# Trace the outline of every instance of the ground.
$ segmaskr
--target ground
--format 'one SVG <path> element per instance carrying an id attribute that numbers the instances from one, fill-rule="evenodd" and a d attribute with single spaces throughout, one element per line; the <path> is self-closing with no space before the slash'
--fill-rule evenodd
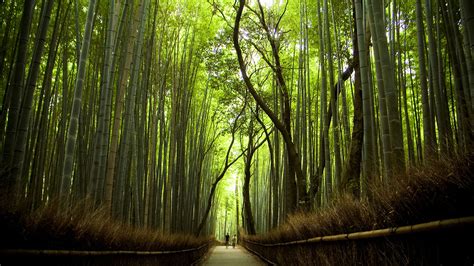
<path id="1" fill-rule="evenodd" d="M 208 259 L 203 263 L 208 266 L 217 265 L 221 266 L 224 265 L 242 265 L 249 266 L 266 265 L 262 261 L 252 254 L 247 251 L 243 248 L 239 246 L 232 248 L 231 246 L 227 248 L 224 246 L 216 246 L 211 252 Z"/>

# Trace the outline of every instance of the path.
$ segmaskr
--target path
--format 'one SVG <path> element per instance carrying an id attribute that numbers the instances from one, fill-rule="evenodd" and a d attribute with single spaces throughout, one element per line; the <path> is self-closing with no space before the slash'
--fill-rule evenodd
<path id="1" fill-rule="evenodd" d="M 235 249 L 230 246 L 226 250 L 226 246 L 216 246 L 210 255 L 210 256 L 204 263 L 204 265 L 208 265 L 210 266 L 217 265 L 221 266 L 226 265 L 240 265 L 251 266 L 266 265 L 255 256 L 247 251 L 242 247 L 237 245 Z"/>

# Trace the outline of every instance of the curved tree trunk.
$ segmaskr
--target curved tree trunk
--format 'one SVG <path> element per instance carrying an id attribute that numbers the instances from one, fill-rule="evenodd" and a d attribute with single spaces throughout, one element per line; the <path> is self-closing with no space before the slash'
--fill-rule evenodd
<path id="1" fill-rule="evenodd" d="M 235 135 L 238 125 L 238 121 L 241 116 L 242 115 L 247 103 L 246 102 L 238 115 L 234 121 L 231 130 L 231 141 L 227 150 L 225 160 L 224 166 L 219 175 L 217 176 L 212 184 L 209 195 L 206 207 L 200 222 L 195 232 L 195 235 L 198 236 L 200 235 L 203 229 L 208 217 L 211 210 L 212 204 L 217 186 L 224 176 L 229 168 L 243 155 L 243 152 L 231 161 L 230 160 L 230 155 L 233 145 L 235 141 Z"/>
<path id="2" fill-rule="evenodd" d="M 258 93 L 248 76 L 239 40 L 240 23 L 245 5 L 245 0 L 240 0 L 235 21 L 233 33 L 233 43 L 238 58 L 238 62 L 241 70 L 242 77 L 248 90 L 259 106 L 265 112 L 282 135 L 284 141 L 287 149 L 288 171 L 286 178 L 287 188 L 286 200 L 289 207 L 290 212 L 296 211 L 299 207 L 304 208 L 308 207 L 309 200 L 305 185 L 306 179 L 302 170 L 300 158 L 295 145 L 292 139 L 291 132 L 291 115 L 290 100 L 285 80 L 283 76 L 278 49 L 275 38 L 271 34 L 267 24 L 266 25 L 263 9 L 259 2 L 260 13 L 259 17 L 262 27 L 265 31 L 271 47 L 273 58 L 276 63 L 270 65 L 277 78 L 277 85 L 282 93 L 283 103 L 283 120 L 282 122 Z"/>

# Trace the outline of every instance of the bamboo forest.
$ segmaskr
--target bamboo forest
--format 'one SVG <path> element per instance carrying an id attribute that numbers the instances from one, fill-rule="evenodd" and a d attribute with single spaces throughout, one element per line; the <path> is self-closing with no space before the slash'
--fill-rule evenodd
<path id="1" fill-rule="evenodd" d="M 23 0 L 0 0 L 0 265 L 19 265 L 32 262 L 53 265 L 470 265 L 474 263 L 473 241 L 474 225 L 474 4 L 471 0 Z"/>

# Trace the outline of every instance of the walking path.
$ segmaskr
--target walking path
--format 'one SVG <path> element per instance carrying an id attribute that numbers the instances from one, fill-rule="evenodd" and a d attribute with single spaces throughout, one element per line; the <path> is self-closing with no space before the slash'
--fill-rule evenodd
<path id="1" fill-rule="evenodd" d="M 243 248 L 239 246 L 234 247 L 233 249 L 230 245 L 226 250 L 226 246 L 216 246 L 210 255 L 210 256 L 204 263 L 204 265 L 210 265 L 208 266 L 217 265 L 221 266 L 224 265 L 231 265 L 229 266 L 236 265 L 253 266 L 266 265 L 255 256 L 247 251 Z"/>

